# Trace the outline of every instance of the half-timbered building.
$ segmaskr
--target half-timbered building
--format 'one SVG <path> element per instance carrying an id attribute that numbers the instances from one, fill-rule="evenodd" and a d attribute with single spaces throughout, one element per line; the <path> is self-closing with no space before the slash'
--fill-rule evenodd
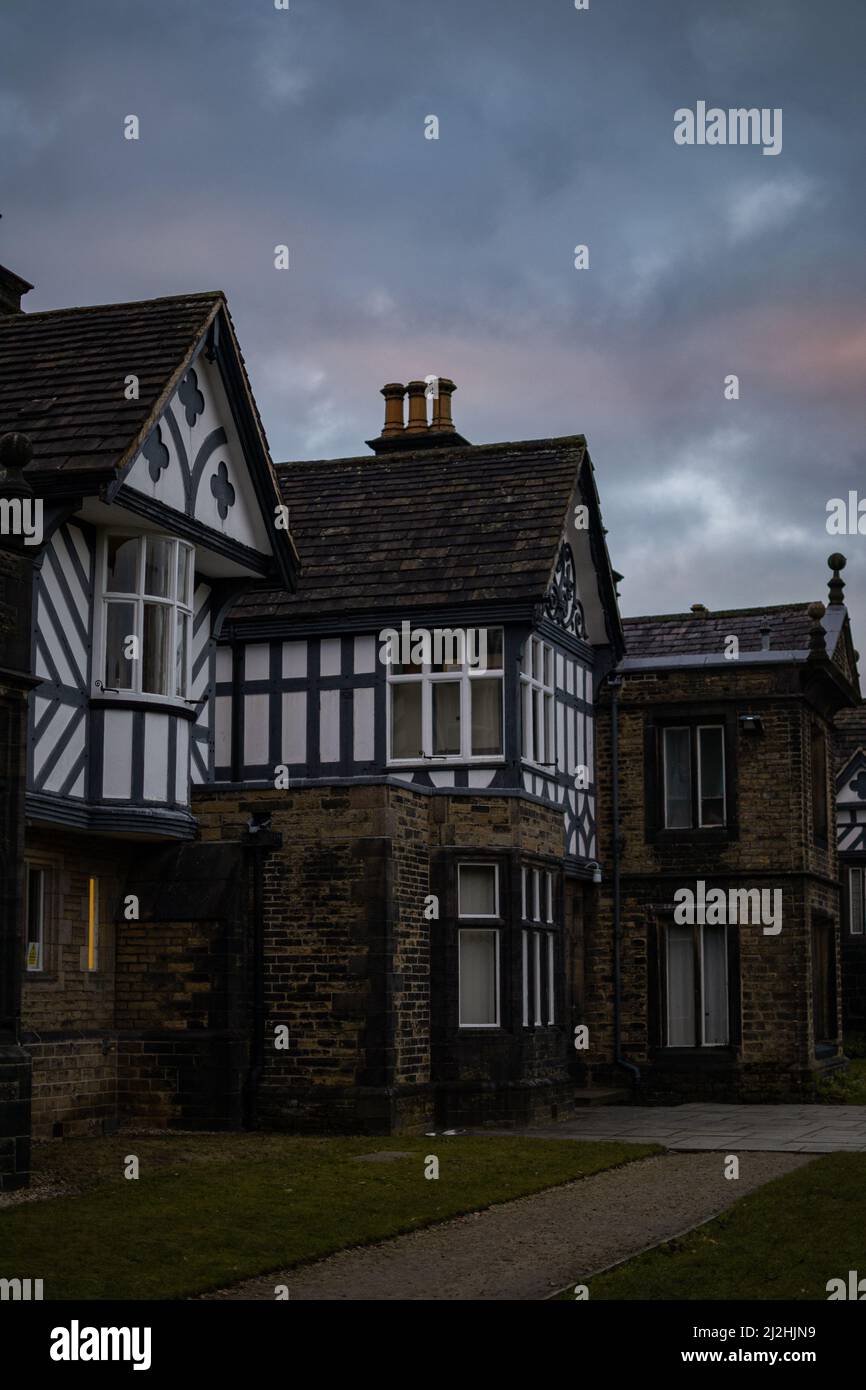
<path id="1" fill-rule="evenodd" d="M 26 281 L 0 269 L 0 1173 L 4 1187 L 26 1181 L 29 1138 L 94 1133 L 126 1123 L 386 1132 L 564 1117 L 587 1086 L 640 1095 L 804 1095 L 822 1068 L 841 1064 L 838 869 L 827 743 L 835 722 L 860 701 L 837 556 L 828 604 L 621 621 L 591 458 L 583 435 L 473 446 L 454 427 L 448 378 L 385 385 L 385 426 L 364 455 L 273 465 L 223 295 L 215 293 L 25 315 Z M 702 880 L 707 890 L 780 891 L 782 927 L 675 919 L 676 894 Z M 863 755 L 855 748 L 840 784 L 841 850 L 856 856 Z"/>

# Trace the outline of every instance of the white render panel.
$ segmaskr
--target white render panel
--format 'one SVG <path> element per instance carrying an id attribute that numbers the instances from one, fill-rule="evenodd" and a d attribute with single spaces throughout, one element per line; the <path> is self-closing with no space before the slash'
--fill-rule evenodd
<path id="1" fill-rule="evenodd" d="M 566 772 L 565 734 L 564 734 L 566 707 L 561 701 L 556 700 L 557 738 L 556 759 L 558 772 Z"/>
<path id="2" fill-rule="evenodd" d="M 40 595 L 37 607 L 37 618 L 39 629 L 55 664 L 63 684 L 78 689 L 82 688 L 78 673 L 71 668 L 62 647 L 54 624 L 49 616 L 47 608 Z M 40 662 L 41 669 L 37 669 L 37 674 L 47 679 L 51 678 L 47 669 Z"/>
<path id="3" fill-rule="evenodd" d="M 305 678 L 307 674 L 307 643 L 303 641 L 283 642 L 282 655 L 282 673 L 285 678 Z"/>
<path id="4" fill-rule="evenodd" d="M 269 647 L 267 643 L 252 643 L 246 645 L 244 652 L 244 679 L 249 680 L 267 680 L 269 676 Z"/>
<path id="5" fill-rule="evenodd" d="M 353 711 L 353 757 L 356 762 L 365 762 L 372 761 L 374 757 L 374 699 L 375 693 L 373 687 L 362 687 L 354 690 Z"/>
<path id="6" fill-rule="evenodd" d="M 190 764 L 189 746 L 190 732 L 190 723 L 184 719 L 177 719 L 176 748 L 175 801 L 186 806 L 189 801 Z"/>
<path id="7" fill-rule="evenodd" d="M 224 645 L 220 645 L 216 647 L 215 662 L 215 680 L 219 682 L 230 682 L 232 679 L 232 655 L 230 647 Z"/>
<path id="8" fill-rule="evenodd" d="M 281 759 L 284 764 L 307 763 L 306 739 L 307 695 L 305 691 L 283 692 L 282 699 L 282 734 Z"/>
<path id="9" fill-rule="evenodd" d="M 85 747 L 85 720 L 81 720 L 75 730 L 68 737 L 64 732 L 62 751 L 58 760 L 52 769 L 44 784 L 43 790 L 50 792 L 60 792 L 65 782 Z"/>
<path id="10" fill-rule="evenodd" d="M 320 646 L 320 676 L 339 676 L 341 672 L 341 638 L 322 638 Z"/>
<path id="11" fill-rule="evenodd" d="M 215 726 L 214 730 L 215 746 L 215 763 L 222 767 L 231 765 L 231 735 L 232 713 L 232 700 L 230 696 L 221 695 L 215 698 Z"/>
<path id="12" fill-rule="evenodd" d="M 430 778 L 433 785 L 438 788 L 454 787 L 454 775 L 453 771 L 442 771 L 431 771 Z"/>
<path id="13" fill-rule="evenodd" d="M 557 652 L 555 656 L 555 685 L 557 689 L 564 690 L 564 663 L 562 654 Z"/>
<path id="14" fill-rule="evenodd" d="M 489 787 L 495 778 L 495 770 L 489 769 L 470 769 L 468 773 L 468 785 L 472 787 L 483 788 Z"/>
<path id="15" fill-rule="evenodd" d="M 143 795 L 145 800 L 165 802 L 168 776 L 168 754 L 169 718 L 166 714 L 145 713 L 144 749 L 144 768 Z"/>
<path id="16" fill-rule="evenodd" d="M 260 765 L 268 762 L 269 754 L 269 696 L 264 693 L 244 696 L 244 749 L 243 760 L 246 765 Z"/>
<path id="17" fill-rule="evenodd" d="M 103 781 L 102 794 L 107 799 L 127 800 L 132 796 L 131 762 L 133 715 L 132 710 L 114 710 L 106 709 L 104 715 L 103 764 Z"/>
<path id="18" fill-rule="evenodd" d="M 375 672 L 376 666 L 376 639 L 372 636 L 356 636 L 354 640 L 354 670 L 356 674 L 370 674 Z"/>
<path id="19" fill-rule="evenodd" d="M 67 733 L 77 712 L 77 707 L 65 704 L 60 704 L 44 729 L 34 749 L 34 774 L 38 779 L 46 760 L 53 752 L 58 743 L 67 737 Z"/>
<path id="20" fill-rule="evenodd" d="M 339 761 L 340 751 L 340 690 L 320 690 L 320 760 L 324 763 Z"/>

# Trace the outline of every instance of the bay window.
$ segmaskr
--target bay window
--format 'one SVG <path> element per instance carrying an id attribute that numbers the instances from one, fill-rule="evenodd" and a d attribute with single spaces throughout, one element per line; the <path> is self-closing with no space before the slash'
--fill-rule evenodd
<path id="1" fill-rule="evenodd" d="M 194 573 L 194 551 L 192 546 L 173 538 L 151 535 L 127 535 L 111 533 L 103 537 L 101 556 L 101 679 L 108 690 L 183 699 L 188 695 Z"/>
<path id="2" fill-rule="evenodd" d="M 472 665 L 470 644 L 436 662 L 390 662 L 387 670 L 389 762 L 500 760 L 503 754 L 503 630 L 497 627 L 479 631 L 476 650 L 486 651 L 486 662 Z"/>

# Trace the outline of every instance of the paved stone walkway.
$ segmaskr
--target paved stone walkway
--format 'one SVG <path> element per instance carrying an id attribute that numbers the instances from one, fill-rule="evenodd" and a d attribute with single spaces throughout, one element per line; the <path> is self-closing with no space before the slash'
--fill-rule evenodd
<path id="1" fill-rule="evenodd" d="M 685 1104 L 671 1107 L 603 1106 L 584 1108 L 571 1120 L 543 1127 L 498 1132 L 543 1138 L 569 1138 L 582 1141 L 609 1140 L 657 1143 L 675 1151 L 723 1150 L 735 1153 L 746 1151 L 804 1153 L 818 1154 L 839 1151 L 866 1152 L 866 1106 Z"/>
<path id="2" fill-rule="evenodd" d="M 572 1282 L 583 1282 L 593 1273 L 692 1228 L 726 1208 L 756 1188 L 812 1161 L 801 1154 L 757 1153 L 741 1158 L 738 1180 L 724 1178 L 724 1153 L 668 1153 L 641 1160 L 553 1189 L 370 1246 L 344 1251 L 315 1263 L 253 1279 L 203 1297 L 210 1299 L 274 1301 L 276 1285 L 287 1285 L 291 1301 L 368 1300 L 541 1300 Z"/>

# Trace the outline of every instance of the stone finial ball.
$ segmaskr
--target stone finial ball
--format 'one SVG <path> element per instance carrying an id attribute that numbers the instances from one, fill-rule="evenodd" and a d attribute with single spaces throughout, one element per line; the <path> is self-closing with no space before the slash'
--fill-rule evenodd
<path id="1" fill-rule="evenodd" d="M 829 556 L 827 562 L 829 567 L 835 571 L 839 571 L 845 568 L 847 562 L 845 556 L 837 552 Z"/>
<path id="2" fill-rule="evenodd" d="M 824 615 L 826 611 L 825 606 L 821 601 L 810 603 L 807 609 L 807 615 L 814 620 L 820 620 Z"/>

